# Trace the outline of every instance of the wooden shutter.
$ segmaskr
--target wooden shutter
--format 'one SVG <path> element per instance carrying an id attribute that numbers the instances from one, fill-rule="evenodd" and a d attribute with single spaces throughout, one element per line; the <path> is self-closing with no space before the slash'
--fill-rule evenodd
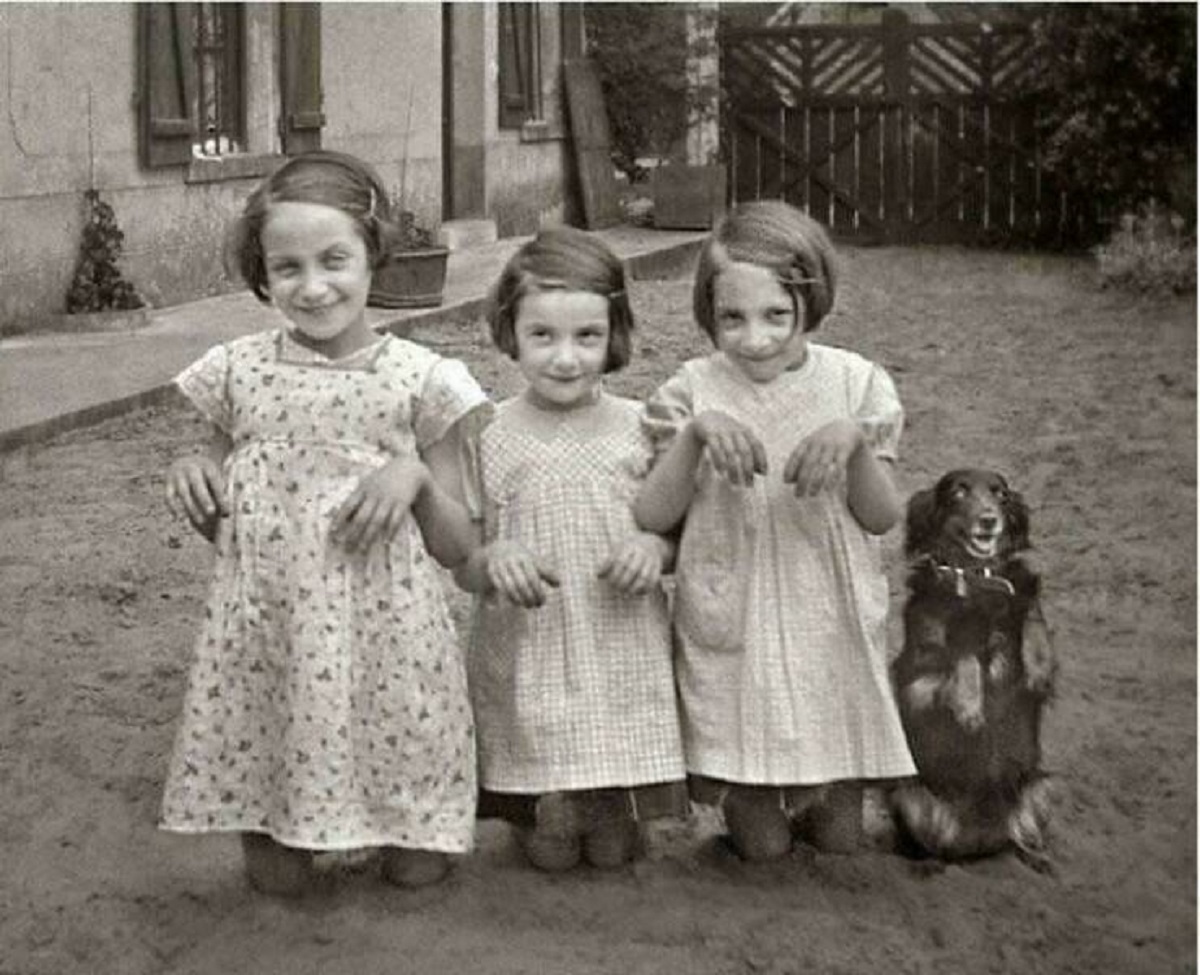
<path id="1" fill-rule="evenodd" d="M 320 3 L 285 3 L 280 5 L 281 25 L 283 107 L 280 125 L 283 153 L 293 155 L 320 148 L 321 143 L 321 129 L 326 120 L 322 112 Z"/>
<path id="2" fill-rule="evenodd" d="M 520 127 L 533 115 L 535 102 L 532 87 L 534 82 L 533 59 L 536 55 L 535 28 L 536 5 L 531 3 L 499 3 L 500 50 L 499 55 L 499 123 L 502 128 Z"/>
<path id="3" fill-rule="evenodd" d="M 189 163 L 196 126 L 195 4 L 151 3 L 138 5 L 138 47 L 140 84 L 139 101 L 139 144 L 141 163 L 148 169 Z"/>

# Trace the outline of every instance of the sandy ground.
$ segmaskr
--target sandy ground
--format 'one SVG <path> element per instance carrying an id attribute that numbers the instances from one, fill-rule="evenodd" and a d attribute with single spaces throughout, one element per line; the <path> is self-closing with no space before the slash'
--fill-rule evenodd
<path id="1" fill-rule="evenodd" d="M 1058 775 L 1052 875 L 1036 874 L 1011 857 L 953 866 L 918 864 L 881 851 L 842 858 L 799 849 L 782 863 L 752 868 L 727 853 L 711 815 L 652 835 L 647 859 L 619 872 L 543 877 L 521 863 L 501 826 L 482 826 L 479 847 L 440 888 L 411 894 L 383 886 L 370 856 L 327 861 L 331 890 L 298 903 L 272 901 L 247 890 L 236 842 L 228 837 L 184 838 L 155 831 L 157 803 L 210 562 L 204 543 L 171 520 L 161 501 L 161 472 L 175 453 L 197 441 L 201 428 L 180 408 L 145 412 L 70 435 L 3 463 L 0 510 L 0 973 L 501 973 L 731 973 L 1192 972 L 1196 971 L 1196 338 L 1194 301 L 1149 303 L 1095 290 L 1085 261 L 957 250 L 847 250 L 840 313 L 823 327 L 825 340 L 845 344 L 885 363 L 897 380 L 910 417 L 900 475 L 905 491 L 922 487 L 950 465 L 990 465 L 1005 472 L 1030 501 L 1064 677 L 1046 728 L 1047 763 Z M 688 282 L 639 283 L 633 293 L 642 328 L 637 362 L 613 385 L 641 395 L 703 345 L 690 322 Z M 514 377 L 466 325 L 419 337 L 466 359 L 490 388 L 507 393 Z M 892 536 L 890 561 L 897 606 L 903 569 Z"/>

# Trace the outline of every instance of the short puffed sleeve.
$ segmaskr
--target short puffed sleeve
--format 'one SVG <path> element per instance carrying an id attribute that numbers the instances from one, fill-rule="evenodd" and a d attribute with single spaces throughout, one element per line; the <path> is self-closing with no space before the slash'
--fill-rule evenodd
<path id="1" fill-rule="evenodd" d="M 228 376 L 230 364 L 230 356 L 226 345 L 219 345 L 212 348 L 175 377 L 174 383 L 187 399 L 212 423 L 226 433 L 232 432 L 232 412 L 228 394 Z"/>
<path id="2" fill-rule="evenodd" d="M 675 436 L 694 415 L 694 396 L 687 372 L 681 369 L 660 386 L 646 401 L 642 422 L 643 428 L 649 436 L 656 457 L 660 455 L 669 447 Z"/>
<path id="3" fill-rule="evenodd" d="M 897 459 L 904 420 L 903 409 L 894 382 L 885 370 L 877 364 L 869 363 L 864 386 L 856 413 L 856 419 L 864 433 L 867 442 L 877 457 L 893 461 Z"/>
<path id="4" fill-rule="evenodd" d="M 460 360 L 440 358 L 427 373 L 415 403 L 413 422 L 414 433 L 418 449 L 423 450 L 442 439 L 453 425 L 471 412 L 488 403 L 487 395 Z"/>

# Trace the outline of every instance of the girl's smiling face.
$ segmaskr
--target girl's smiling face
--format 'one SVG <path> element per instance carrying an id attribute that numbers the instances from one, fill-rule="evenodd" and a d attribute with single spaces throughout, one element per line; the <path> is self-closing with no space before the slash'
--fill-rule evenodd
<path id="1" fill-rule="evenodd" d="M 714 336 L 717 347 L 739 371 L 755 383 L 769 383 L 785 371 L 803 362 L 806 354 L 807 342 L 803 326 L 804 306 L 788 292 L 769 269 L 752 263 L 734 262 L 716 275 L 713 281 Z"/>
<path id="2" fill-rule="evenodd" d="M 513 326 L 517 349 L 517 364 L 528 384 L 527 397 L 536 405 L 545 409 L 570 410 L 593 403 L 598 393 L 607 358 L 610 332 L 608 297 L 593 292 L 534 288 L 520 299 Z"/>
<path id="3" fill-rule="evenodd" d="M 273 302 L 294 327 L 302 343 L 332 358 L 339 358 L 373 342 L 377 338 L 366 322 L 365 308 L 373 274 L 366 244 L 353 217 L 339 209 L 321 204 L 289 201 L 272 203 L 262 229 L 261 240 L 268 292 Z"/>

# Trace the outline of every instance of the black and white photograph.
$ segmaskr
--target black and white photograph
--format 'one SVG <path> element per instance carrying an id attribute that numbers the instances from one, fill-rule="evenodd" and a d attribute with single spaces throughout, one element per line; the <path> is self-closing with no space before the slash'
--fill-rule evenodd
<path id="1" fill-rule="evenodd" d="M 1184 975 L 1197 972 L 1197 10 L 1195 3 L 555 2 L 22 2 L 0 8 L 0 975 L 960 975 Z"/>

